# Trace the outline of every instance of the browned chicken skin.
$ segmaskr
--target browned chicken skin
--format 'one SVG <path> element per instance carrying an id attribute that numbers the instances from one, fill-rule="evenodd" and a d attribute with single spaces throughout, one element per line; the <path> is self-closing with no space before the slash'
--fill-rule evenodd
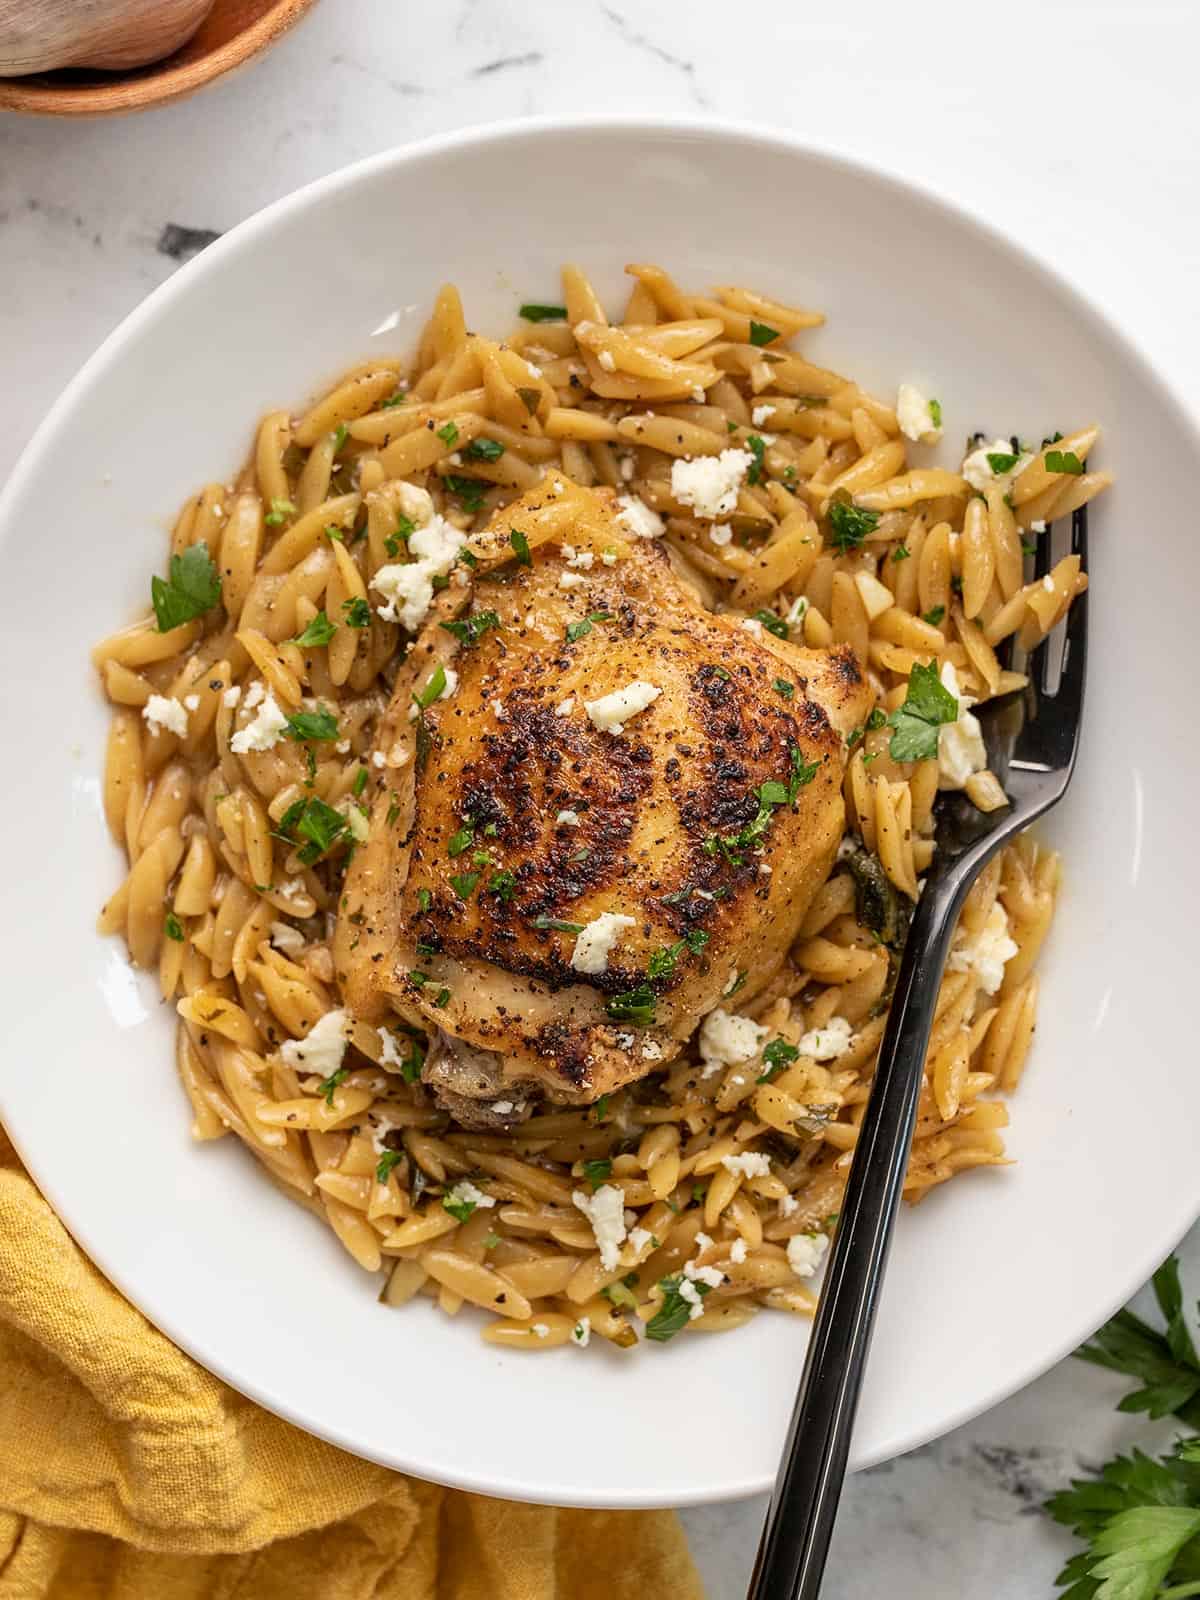
<path id="1" fill-rule="evenodd" d="M 546 506 L 544 487 L 501 512 L 503 539 L 480 536 L 481 561 L 471 591 L 453 586 L 441 594 L 399 677 L 375 747 L 396 760 L 396 745 L 414 750 L 372 812 L 370 839 L 350 868 L 339 922 L 338 965 L 352 1010 L 379 1019 L 389 1007 L 436 1034 L 425 1075 L 460 1119 L 505 1127 L 525 1114 L 537 1092 L 561 1103 L 586 1103 L 668 1062 L 733 985 L 741 1005 L 771 982 L 832 863 L 842 831 L 845 734 L 869 712 L 872 696 L 850 650 L 806 651 L 707 611 L 675 573 L 660 543 L 626 537 L 614 519 L 611 494 L 565 487 L 581 508 L 582 536 L 596 555 L 587 571 L 570 567 L 559 542 L 540 545 L 527 566 L 514 559 L 507 534 Z M 583 973 L 571 965 L 578 930 L 604 913 L 628 916 L 602 970 Z M 661 691 L 617 733 L 594 726 L 585 705 L 639 681 Z M 459 676 L 454 692 L 422 712 L 420 732 L 408 718 L 412 695 L 441 661 Z M 443 622 L 491 611 L 499 622 L 462 647 Z M 569 640 L 566 629 L 591 617 L 591 626 Z M 603 549 L 624 551 L 611 565 L 599 558 Z"/>

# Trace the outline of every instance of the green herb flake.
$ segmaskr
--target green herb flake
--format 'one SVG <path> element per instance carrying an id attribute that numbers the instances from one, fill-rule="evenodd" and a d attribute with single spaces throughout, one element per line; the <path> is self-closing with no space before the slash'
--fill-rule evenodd
<path id="1" fill-rule="evenodd" d="M 527 567 L 532 565 L 532 559 L 529 545 L 526 535 L 519 529 L 510 529 L 510 542 L 518 563 Z"/>
<path id="2" fill-rule="evenodd" d="M 164 931 L 167 938 L 175 942 L 184 942 L 184 930 L 178 917 L 172 912 L 167 912 L 164 921 Z"/>
<path id="3" fill-rule="evenodd" d="M 480 872 L 475 871 L 452 875 L 450 879 L 451 884 L 459 898 L 464 901 L 470 898 L 478 884 L 481 876 Z"/>
<path id="4" fill-rule="evenodd" d="M 400 815 L 400 804 L 393 798 L 390 802 L 385 821 L 386 826 L 392 826 Z"/>
<path id="5" fill-rule="evenodd" d="M 606 1094 L 599 1097 L 592 1108 L 597 1122 L 602 1122 L 607 1118 L 611 1096 Z"/>
<path id="6" fill-rule="evenodd" d="M 352 629 L 359 630 L 365 629 L 370 625 L 371 615 L 369 604 L 364 597 L 358 596 L 342 602 L 346 625 Z"/>
<path id="7" fill-rule="evenodd" d="M 898 544 L 893 551 L 891 558 L 894 563 L 898 563 L 911 558 L 911 551 L 903 544 Z"/>
<path id="8" fill-rule="evenodd" d="M 448 446 L 453 446 L 459 438 L 459 431 L 454 421 L 449 421 L 436 431 L 436 436 Z"/>
<path id="9" fill-rule="evenodd" d="M 959 712 L 958 701 L 941 682 L 936 664 L 924 665 L 916 662 L 911 670 L 905 702 L 887 719 L 893 730 L 888 752 L 895 761 L 916 761 L 936 758 L 938 750 L 938 731 L 941 725 L 956 722 Z"/>
<path id="10" fill-rule="evenodd" d="M 657 996 L 648 983 L 644 982 L 632 990 L 610 996 L 605 1005 L 606 1014 L 613 1020 L 631 1022 L 639 1026 L 651 1026 L 655 1020 Z"/>
<path id="11" fill-rule="evenodd" d="M 333 445 L 333 455 L 337 456 L 344 447 L 349 436 L 347 426 L 343 423 L 339 423 L 332 435 Z"/>
<path id="12" fill-rule="evenodd" d="M 577 934 L 583 931 L 584 925 L 542 914 L 534 917 L 532 923 L 535 928 L 542 930 L 552 930 L 572 934 Z"/>
<path id="13" fill-rule="evenodd" d="M 208 612 L 217 604 L 221 597 L 221 579 L 204 541 L 190 546 L 180 554 L 171 557 L 167 581 L 155 575 L 151 581 L 151 594 L 158 632 L 165 633 Z"/>
<path id="14" fill-rule="evenodd" d="M 996 452 L 987 452 L 986 459 L 993 474 L 997 476 L 1002 476 L 1012 471 L 1018 463 L 1019 457 L 1016 453 Z"/>
<path id="15" fill-rule="evenodd" d="M 565 321 L 567 317 L 566 307 L 550 304 L 530 302 L 520 305 L 519 314 L 523 320 L 533 323 L 539 323 L 553 321 Z"/>
<path id="16" fill-rule="evenodd" d="M 766 324 L 751 319 L 749 325 L 749 339 L 751 344 L 756 347 L 763 347 L 770 344 L 781 337 L 780 332 Z"/>
<path id="17" fill-rule="evenodd" d="M 1084 463 L 1074 451 L 1047 450 L 1044 460 L 1046 471 L 1059 474 L 1080 475 L 1084 472 Z"/>
<path id="18" fill-rule="evenodd" d="M 691 1282 L 692 1289 L 703 1298 L 710 1290 L 710 1286 L 700 1281 L 685 1280 L 681 1273 L 661 1280 L 659 1286 L 663 1294 L 662 1305 L 646 1327 L 645 1334 L 648 1339 L 658 1342 L 666 1342 L 687 1326 L 690 1319 L 693 1302 L 683 1297 L 682 1286 L 685 1282 Z"/>
<path id="19" fill-rule="evenodd" d="M 348 831 L 347 821 L 342 814 L 316 796 L 293 802 L 280 820 L 279 831 L 284 840 L 294 843 L 302 839 L 307 841 L 298 853 L 301 863 L 311 865 Z"/>
<path id="20" fill-rule="evenodd" d="M 473 613 L 467 619 L 440 622 L 440 627 L 454 636 L 466 647 L 474 646 L 480 637 L 490 630 L 500 628 L 499 614 L 492 609 Z"/>
<path id="21" fill-rule="evenodd" d="M 753 459 L 752 463 L 747 472 L 747 483 L 753 486 L 760 483 L 763 477 L 765 445 L 761 437 L 755 434 L 747 435 L 744 442 Z"/>
<path id="22" fill-rule="evenodd" d="M 422 689 L 413 695 L 413 699 L 418 707 L 422 710 L 427 709 L 439 699 L 445 690 L 447 683 L 445 668 L 438 664 Z"/>
<path id="23" fill-rule="evenodd" d="M 470 461 L 496 462 L 505 452 L 505 446 L 498 441 L 487 437 L 479 437 L 469 443 L 463 453 L 464 459 Z"/>
<path id="24" fill-rule="evenodd" d="M 879 521 L 879 512 L 858 507 L 847 501 L 835 501 L 828 507 L 828 515 L 831 531 L 831 541 L 835 549 L 842 554 L 861 546 L 865 538 L 875 530 Z"/>
<path id="25" fill-rule="evenodd" d="M 582 1173 L 593 1192 L 603 1185 L 612 1174 L 613 1166 L 611 1159 L 599 1159 L 587 1160 L 583 1162 Z"/>
<path id="26" fill-rule="evenodd" d="M 943 409 L 939 399 L 933 398 L 928 401 L 928 413 L 935 428 L 941 428 L 943 421 Z"/>
<path id="27" fill-rule="evenodd" d="M 329 620 L 323 608 L 310 621 L 300 635 L 296 636 L 294 642 L 301 647 L 317 647 L 327 645 L 336 632 L 337 625 Z"/>
<path id="28" fill-rule="evenodd" d="M 936 605 L 928 611 L 922 614 L 922 620 L 933 626 L 938 626 L 943 620 L 946 613 L 946 609 L 944 605 Z"/>
<path id="29" fill-rule="evenodd" d="M 795 692 L 795 685 L 784 679 L 776 678 L 773 683 L 773 687 L 780 696 L 787 700 L 793 699 Z"/>
<path id="30" fill-rule="evenodd" d="M 785 639 L 789 637 L 789 624 L 774 612 L 763 608 L 761 608 L 753 613 L 753 617 L 769 632 L 778 638 Z"/>
<path id="31" fill-rule="evenodd" d="M 461 828 L 454 833 L 450 838 L 447 845 L 447 851 L 450 858 L 455 858 L 464 853 L 474 843 L 474 823 L 468 819 Z"/>
<path id="32" fill-rule="evenodd" d="M 432 896 L 431 891 L 427 888 L 422 888 L 417 891 L 416 900 L 418 911 L 423 914 L 428 911 L 432 903 Z"/>
<path id="33" fill-rule="evenodd" d="M 377 1164 L 375 1171 L 376 1182 L 380 1184 L 386 1184 L 392 1171 L 404 1158 L 404 1151 L 388 1149 L 384 1151 Z"/>
<path id="34" fill-rule="evenodd" d="M 318 1084 L 317 1093 L 324 1098 L 327 1107 L 332 1109 L 334 1093 L 347 1076 L 349 1069 L 345 1067 L 341 1067 L 324 1079 Z"/>
<path id="35" fill-rule="evenodd" d="M 799 1049 L 781 1038 L 777 1038 L 769 1043 L 762 1052 L 762 1060 L 766 1069 L 757 1079 L 758 1083 L 769 1083 L 782 1072 L 786 1066 L 795 1061 L 799 1055 Z"/>
<path id="36" fill-rule="evenodd" d="M 516 880 L 514 874 L 510 871 L 503 871 L 494 874 L 485 886 L 486 892 L 495 895 L 501 903 L 507 905 L 514 898 L 516 891 Z"/>
<path id="37" fill-rule="evenodd" d="M 321 743 L 338 739 L 338 724 L 336 716 L 331 712 L 323 708 L 314 712 L 302 711 L 293 714 L 286 719 L 285 737 L 298 742 L 317 741 Z"/>
<path id="38" fill-rule="evenodd" d="M 294 503 L 289 500 L 281 498 L 274 498 L 271 502 L 270 510 L 264 517 L 265 524 L 269 526 L 279 526 L 287 519 L 296 515 L 297 508 Z"/>
<path id="39" fill-rule="evenodd" d="M 568 624 L 565 631 L 566 642 L 573 643 L 590 633 L 594 623 L 612 619 L 613 614 L 606 611 L 600 611 L 589 614 L 582 620 Z"/>

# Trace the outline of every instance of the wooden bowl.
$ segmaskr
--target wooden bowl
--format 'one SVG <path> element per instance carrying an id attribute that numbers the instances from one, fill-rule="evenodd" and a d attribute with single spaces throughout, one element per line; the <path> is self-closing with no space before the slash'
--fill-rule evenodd
<path id="1" fill-rule="evenodd" d="M 144 67 L 116 73 L 90 69 L 66 69 L 21 77 L 0 77 L 0 109 L 41 115 L 95 116 L 131 113 L 186 97 L 268 48 L 316 2 L 312 0 L 218 0 L 191 40 L 168 57 Z"/>

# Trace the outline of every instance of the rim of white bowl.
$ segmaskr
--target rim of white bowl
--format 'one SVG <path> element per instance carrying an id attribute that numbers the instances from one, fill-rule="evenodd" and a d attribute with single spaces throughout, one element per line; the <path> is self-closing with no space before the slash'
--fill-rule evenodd
<path id="1" fill-rule="evenodd" d="M 0 527 L 28 477 L 40 468 L 61 414 L 145 323 L 227 255 L 244 250 L 277 219 L 378 172 L 477 145 L 577 133 L 691 137 L 775 148 L 828 164 L 851 178 L 864 175 L 947 214 L 1075 302 L 1079 316 L 1119 349 L 1178 418 L 1200 455 L 1200 417 L 1089 293 L 1029 245 L 1006 234 L 985 217 L 882 162 L 846 153 L 835 145 L 746 120 L 622 113 L 502 119 L 435 135 L 362 158 L 294 190 L 245 217 L 157 287 L 109 333 L 51 405 L 20 454 L 0 494 Z M 1108 1299 L 1052 1342 L 1018 1382 L 1002 1382 L 928 1426 L 895 1431 L 853 1461 L 852 1471 L 861 1471 L 910 1452 L 966 1423 L 1023 1389 L 1061 1361 L 1139 1290 L 1200 1216 L 1200 1168 L 1194 1195 L 1182 1190 L 1178 1212 L 1155 1242 L 1148 1242 L 1119 1277 L 1119 1287 Z M 363 1456 L 354 1438 L 335 1428 L 317 1428 L 285 1399 L 264 1387 L 248 1392 L 218 1353 L 196 1347 L 187 1328 L 143 1311 L 134 1285 L 109 1269 L 103 1249 L 92 1249 L 86 1216 L 68 1216 L 56 1197 L 57 1184 L 24 1155 L 19 1138 L 7 1130 L 30 1173 L 72 1237 L 121 1293 L 167 1337 L 231 1388 L 302 1429 L 356 1456 L 420 1477 L 427 1467 Z M 543 1484 L 477 1478 L 467 1465 L 436 1480 L 470 1492 L 537 1503 L 555 1503 Z M 770 1477 L 754 1477 L 737 1484 L 695 1490 L 670 1502 L 679 1507 L 749 1497 L 770 1488 Z M 643 1509 L 664 1504 L 652 1495 L 623 1496 L 618 1492 L 587 1502 L 596 1509 Z"/>

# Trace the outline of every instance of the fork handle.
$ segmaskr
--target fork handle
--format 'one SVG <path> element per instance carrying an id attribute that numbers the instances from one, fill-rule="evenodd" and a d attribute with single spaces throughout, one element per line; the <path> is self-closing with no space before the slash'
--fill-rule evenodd
<path id="1" fill-rule="evenodd" d="M 902 1190 L 940 981 L 958 912 L 971 880 L 953 884 L 930 877 L 910 924 L 867 1108 L 862 1122 L 790 1426 L 746 1600 L 817 1600 L 833 1531 L 879 1295 Z"/>

